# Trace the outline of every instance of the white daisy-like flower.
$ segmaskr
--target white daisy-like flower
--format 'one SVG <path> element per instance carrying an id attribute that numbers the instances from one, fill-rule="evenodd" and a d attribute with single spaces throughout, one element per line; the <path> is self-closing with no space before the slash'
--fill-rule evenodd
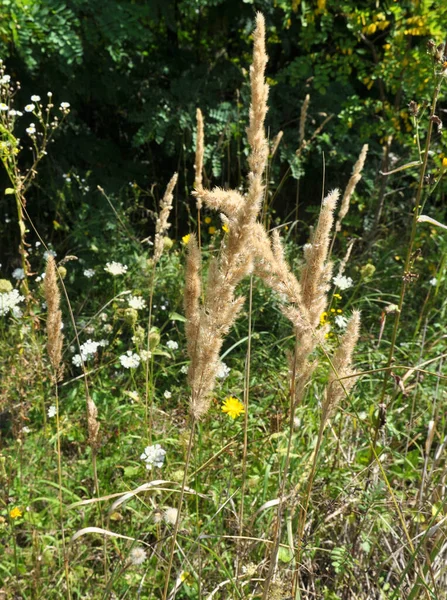
<path id="1" fill-rule="evenodd" d="M 172 340 L 168 340 L 166 344 L 167 347 L 171 350 L 177 350 L 179 346 L 177 341 Z"/>
<path id="2" fill-rule="evenodd" d="M 145 448 L 144 452 L 140 455 L 140 459 L 146 461 L 146 467 L 149 471 L 153 466 L 158 467 L 162 467 L 166 456 L 166 451 L 162 448 L 160 444 L 154 444 L 156 445 L 149 446 Z"/>
<path id="3" fill-rule="evenodd" d="M 216 377 L 220 379 L 224 379 L 228 376 L 230 372 L 230 368 L 222 361 L 221 361 L 218 366 L 216 373 Z"/>
<path id="4" fill-rule="evenodd" d="M 165 390 L 164 394 L 163 395 L 165 399 L 170 399 L 172 397 L 172 393 L 168 390 Z"/>
<path id="5" fill-rule="evenodd" d="M 95 270 L 93 269 L 85 269 L 83 273 L 85 277 L 90 278 L 92 278 L 95 274 Z"/>
<path id="6" fill-rule="evenodd" d="M 30 135 L 34 135 L 36 132 L 35 126 L 36 125 L 32 124 L 27 128 L 26 127 L 26 132 Z"/>
<path id="7" fill-rule="evenodd" d="M 9 110 L 9 116 L 16 116 L 18 115 L 18 111 L 14 110 L 16 109 L 13 109 Z"/>
<path id="8" fill-rule="evenodd" d="M 20 295 L 18 290 L 16 289 L 6 292 L 0 293 L 0 316 L 5 316 L 10 312 L 16 317 L 21 317 L 21 311 L 17 305 L 25 299 L 24 296 Z"/>
<path id="9" fill-rule="evenodd" d="M 49 407 L 47 413 L 49 418 L 52 418 L 56 416 L 56 407 L 57 406 L 53 405 Z"/>
<path id="10" fill-rule="evenodd" d="M 144 563 L 147 557 L 147 554 L 145 550 L 141 547 L 136 547 L 131 550 L 129 557 L 129 560 L 132 565 L 138 566 Z"/>
<path id="11" fill-rule="evenodd" d="M 353 286 L 353 282 L 352 278 L 344 276 L 345 275 L 338 275 L 332 279 L 335 286 L 339 288 L 341 290 L 345 290 Z"/>
<path id="12" fill-rule="evenodd" d="M 339 327 L 343 329 L 346 328 L 348 322 L 347 318 L 342 315 L 337 315 L 334 320 L 336 325 Z"/>
<path id="13" fill-rule="evenodd" d="M 133 354 L 131 350 L 128 350 L 126 354 L 119 356 L 119 360 L 122 366 L 127 369 L 136 368 L 139 366 L 141 360 L 139 355 L 135 353 L 134 352 Z"/>
<path id="14" fill-rule="evenodd" d="M 115 261 L 111 261 L 113 262 L 107 262 L 105 268 L 104 266 L 104 270 L 114 276 L 121 275 L 125 274 L 127 272 L 128 268 L 127 266 Z"/>
<path id="15" fill-rule="evenodd" d="M 128 306 L 136 310 L 140 310 L 145 308 L 146 307 L 146 303 L 144 299 L 140 296 L 130 296 L 128 300 Z"/>
<path id="16" fill-rule="evenodd" d="M 60 106 L 61 110 L 65 111 L 69 109 L 70 107 L 70 103 L 66 102 L 61 102 Z"/>
<path id="17" fill-rule="evenodd" d="M 431 279 L 430 278 L 429 284 L 433 286 L 437 286 L 437 284 L 438 282 L 436 277 L 435 277 Z"/>
<path id="18" fill-rule="evenodd" d="M 8 111 L 9 108 L 7 104 L 3 103 L 0 103 L 0 111 Z"/>
<path id="19" fill-rule="evenodd" d="M 39 95 L 32 95 L 31 97 L 31 101 L 34 102 L 39 102 L 41 99 Z"/>
<path id="20" fill-rule="evenodd" d="M 165 522 L 171 525 L 175 525 L 177 518 L 178 513 L 178 509 L 173 507 L 170 507 L 165 510 L 164 514 L 164 518 Z"/>
<path id="21" fill-rule="evenodd" d="M 25 278 L 25 273 L 23 268 L 16 268 L 12 273 L 12 277 L 18 280 L 21 280 Z"/>
<path id="22" fill-rule="evenodd" d="M 33 112 L 35 108 L 35 105 L 33 104 L 29 104 L 24 107 L 25 112 Z"/>

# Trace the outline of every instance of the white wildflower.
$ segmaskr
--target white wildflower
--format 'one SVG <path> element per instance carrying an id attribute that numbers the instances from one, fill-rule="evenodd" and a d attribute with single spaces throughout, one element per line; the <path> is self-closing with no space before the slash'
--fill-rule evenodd
<path id="1" fill-rule="evenodd" d="M 31 97 L 31 101 L 34 102 L 39 102 L 41 100 L 40 96 L 36 95 L 32 95 Z"/>
<path id="2" fill-rule="evenodd" d="M 72 361 L 73 365 L 78 366 L 76 367 L 81 367 L 82 363 L 81 355 L 80 354 L 76 354 L 72 357 Z"/>
<path id="3" fill-rule="evenodd" d="M 48 408 L 48 412 L 47 413 L 49 418 L 52 418 L 56 416 L 56 407 L 57 406 L 53 405 Z"/>
<path id="4" fill-rule="evenodd" d="M 19 294 L 18 290 L 14 289 L 14 290 L 7 292 L 0 293 L 0 316 L 6 315 L 11 311 L 13 315 L 17 317 L 21 316 L 21 312 L 17 305 L 20 302 L 24 300 L 24 297 Z"/>
<path id="5" fill-rule="evenodd" d="M 140 310 L 145 308 L 146 304 L 145 300 L 140 296 L 130 296 L 128 300 L 128 306 L 136 310 Z"/>
<path id="6" fill-rule="evenodd" d="M 61 102 L 60 107 L 63 111 L 65 111 L 69 109 L 70 107 L 70 103 L 66 102 Z"/>
<path id="7" fill-rule="evenodd" d="M 24 109 L 26 113 L 27 112 L 33 112 L 35 108 L 35 105 L 33 104 L 29 104 L 27 105 L 26 105 Z"/>
<path id="8" fill-rule="evenodd" d="M 435 277 L 431 279 L 430 278 L 429 284 L 433 286 L 437 286 L 437 278 Z"/>
<path id="9" fill-rule="evenodd" d="M 338 275 L 332 279 L 335 286 L 339 288 L 341 290 L 345 290 L 353 286 L 353 282 L 352 278 L 344 276 L 345 275 Z"/>
<path id="10" fill-rule="evenodd" d="M 23 268 L 17 268 L 13 271 L 12 276 L 12 277 L 18 280 L 21 280 L 25 278 L 25 273 Z"/>
<path id="11" fill-rule="evenodd" d="M 6 84 L 10 82 L 11 76 L 7 74 L 4 74 L 0 79 L 0 84 Z"/>
<path id="12" fill-rule="evenodd" d="M 83 273 L 84 276 L 88 278 L 92 278 L 95 274 L 95 273 L 94 269 L 85 269 Z"/>
<path id="13" fill-rule="evenodd" d="M 29 433 L 31 432 L 31 428 L 27 426 L 23 426 L 25 427 L 22 427 L 21 431 L 23 432 L 21 433 Z"/>
<path id="14" fill-rule="evenodd" d="M 139 366 L 141 360 L 139 355 L 135 353 L 134 352 L 133 354 L 131 350 L 128 350 L 126 354 L 119 356 L 119 360 L 122 366 L 127 369 L 136 368 Z"/>
<path id="15" fill-rule="evenodd" d="M 0 103 L 0 111 L 8 111 L 8 105 L 4 103 Z"/>
<path id="16" fill-rule="evenodd" d="M 170 399 L 172 397 L 172 393 L 168 390 L 166 390 L 163 395 L 165 399 Z"/>
<path id="17" fill-rule="evenodd" d="M 166 456 L 166 450 L 162 449 L 160 444 L 156 444 L 151 446 L 146 447 L 143 453 L 141 454 L 140 459 L 146 461 L 146 467 L 149 471 L 153 466 L 158 467 L 162 467 Z"/>
<path id="18" fill-rule="evenodd" d="M 35 134 L 36 132 L 35 126 L 36 125 L 32 124 L 30 126 L 26 128 L 26 131 L 30 136 Z"/>
<path id="19" fill-rule="evenodd" d="M 114 276 L 121 275 L 125 274 L 127 272 L 128 268 L 127 266 L 115 261 L 111 261 L 113 262 L 107 262 L 105 268 L 104 266 L 104 270 Z"/>
<path id="20" fill-rule="evenodd" d="M 185 364 L 186 365 L 184 365 L 180 368 L 180 372 L 183 374 L 187 374 L 189 369 L 189 366 Z"/>
<path id="21" fill-rule="evenodd" d="M 172 340 L 168 340 L 166 344 L 167 347 L 171 350 L 177 350 L 178 348 L 179 347 L 177 342 Z"/>
<path id="22" fill-rule="evenodd" d="M 342 315 L 337 315 L 334 320 L 336 325 L 339 327 L 343 329 L 346 328 L 348 322 L 347 318 Z"/>
<path id="23" fill-rule="evenodd" d="M 224 379 L 228 376 L 230 372 L 230 368 L 222 361 L 221 361 L 218 366 L 216 374 L 216 377 L 220 379 Z"/>
<path id="24" fill-rule="evenodd" d="M 164 518 L 165 522 L 171 525 L 175 525 L 177 518 L 178 513 L 178 509 L 173 507 L 170 507 L 165 510 L 164 514 Z"/>
<path id="25" fill-rule="evenodd" d="M 143 363 L 148 362 L 152 355 L 153 354 L 149 351 L 145 350 L 141 350 L 140 353 L 140 357 Z"/>
<path id="26" fill-rule="evenodd" d="M 129 560 L 131 564 L 136 566 L 140 565 L 144 563 L 147 557 L 146 551 L 141 547 L 136 547 L 131 550 L 129 557 Z"/>

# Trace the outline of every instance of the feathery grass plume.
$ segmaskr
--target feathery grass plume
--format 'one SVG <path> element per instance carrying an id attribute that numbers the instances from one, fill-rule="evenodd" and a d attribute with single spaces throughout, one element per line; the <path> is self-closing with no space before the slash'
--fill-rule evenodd
<path id="1" fill-rule="evenodd" d="M 60 294 L 58 286 L 56 265 L 54 257 L 50 255 L 47 261 L 44 283 L 44 292 L 47 305 L 47 334 L 48 338 L 47 345 L 47 349 L 51 364 L 53 368 L 55 380 L 58 381 L 62 377 L 63 367 L 61 363 L 62 353 L 63 336 L 61 330 L 62 326 L 62 322 L 60 306 Z"/>
<path id="2" fill-rule="evenodd" d="M 274 156 L 278 148 L 283 136 L 283 132 L 284 131 L 280 130 L 273 140 L 270 154 L 271 158 Z"/>
<path id="3" fill-rule="evenodd" d="M 197 108 L 196 114 L 197 126 L 196 148 L 194 170 L 195 168 L 195 176 L 194 189 L 202 189 L 202 174 L 203 168 L 204 146 L 204 125 L 203 116 L 200 108 Z M 199 211 L 202 206 L 202 200 L 199 196 L 196 198 L 197 208 Z"/>
<path id="4" fill-rule="evenodd" d="M 338 233 L 341 229 L 341 222 L 348 212 L 351 198 L 355 190 L 357 184 L 360 180 L 366 157 L 368 150 L 368 144 L 365 144 L 362 149 L 358 159 L 353 168 L 352 174 L 350 178 L 342 199 L 338 216 L 335 229 Z"/>
<path id="5" fill-rule="evenodd" d="M 305 137 L 305 124 L 307 116 L 308 109 L 310 101 L 310 96 L 311 95 L 307 94 L 302 105 L 301 109 L 299 125 L 299 147 L 301 148 L 303 144 Z"/>
<path id="6" fill-rule="evenodd" d="M 169 215 L 172 208 L 173 192 L 175 186 L 177 182 L 178 174 L 175 172 L 168 184 L 163 198 L 160 203 L 160 212 L 156 222 L 156 232 L 154 246 L 154 261 L 158 262 L 163 252 L 164 245 L 163 236 L 169 228 L 170 224 L 168 221 Z"/>
<path id="7" fill-rule="evenodd" d="M 346 330 L 340 341 L 340 345 L 335 352 L 332 361 L 332 365 L 325 396 L 322 407 L 322 426 L 324 428 L 331 417 L 342 398 L 350 391 L 356 381 L 356 377 L 350 377 L 353 373 L 352 366 L 352 356 L 359 337 L 360 325 L 360 312 L 356 310 L 353 313 L 347 324 Z M 348 377 L 341 382 L 340 379 Z"/>
<path id="8" fill-rule="evenodd" d="M 88 395 L 87 402 L 87 414 L 88 428 L 89 438 L 88 440 L 93 452 L 97 450 L 98 444 L 98 435 L 100 424 L 97 420 L 98 411 L 96 406 L 93 400 Z"/>
<path id="9" fill-rule="evenodd" d="M 342 276 L 345 270 L 345 269 L 350 257 L 354 243 L 355 243 L 355 239 L 352 239 L 349 243 L 344 257 L 340 263 L 338 271 L 338 277 Z"/>
<path id="10" fill-rule="evenodd" d="M 339 196 L 339 190 L 333 190 L 323 201 L 318 223 L 310 243 L 305 245 L 304 252 L 305 263 L 302 270 L 300 280 L 303 302 L 309 312 L 310 323 L 314 329 L 318 326 L 321 314 L 325 309 L 327 301 L 326 294 L 328 290 L 332 272 L 332 264 L 327 259 L 330 240 L 330 234 L 333 224 L 334 217 L 333 213 Z"/>
<path id="11" fill-rule="evenodd" d="M 243 278 L 251 273 L 256 249 L 252 238 L 264 194 L 263 176 L 268 156 L 268 145 L 264 129 L 264 122 L 267 109 L 268 87 L 265 82 L 264 75 L 267 59 L 265 48 L 265 28 L 264 17 L 258 12 L 254 37 L 253 63 L 250 70 L 251 91 L 250 119 L 247 134 L 250 147 L 248 189 L 244 196 L 233 190 L 225 191 L 218 188 L 210 191 L 196 185 L 194 195 L 212 208 L 221 210 L 228 219 L 229 231 L 223 240 L 219 257 L 212 260 L 210 264 L 203 303 L 199 304 L 200 288 L 198 280 L 200 268 L 197 245 L 194 237 L 188 253 L 187 286 L 185 297 L 185 306 L 187 317 L 188 352 L 191 359 L 188 378 L 191 389 L 191 411 L 195 419 L 201 418 L 208 411 L 210 394 L 213 390 L 223 339 L 237 318 L 245 299 L 235 295 L 236 286 Z"/>

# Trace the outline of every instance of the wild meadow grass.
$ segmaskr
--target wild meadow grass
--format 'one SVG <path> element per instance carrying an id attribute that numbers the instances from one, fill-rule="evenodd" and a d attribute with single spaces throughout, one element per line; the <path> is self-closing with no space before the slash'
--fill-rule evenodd
<path id="1" fill-rule="evenodd" d="M 17 201 L 21 266 L 0 282 L 1 356 L 0 429 L 0 599 L 70 598 L 221 599 L 445 599 L 447 586 L 446 427 L 445 375 L 446 249 L 443 224 L 432 217 L 430 200 L 442 180 L 447 164 L 431 165 L 430 146 L 445 67 L 443 54 L 429 46 L 434 66 L 434 94 L 431 108 L 411 106 L 417 133 L 414 166 L 421 171 L 403 231 L 371 240 L 350 234 L 345 224 L 354 194 L 362 194 L 362 170 L 368 158 L 368 144 L 362 147 L 344 191 L 330 189 L 330 172 L 322 182 L 322 200 L 307 243 L 300 247 L 296 232 L 305 225 L 296 217 L 291 225 L 273 222 L 269 170 L 282 135 L 268 143 L 265 122 L 268 106 L 264 18 L 258 13 L 253 38 L 246 183 L 243 189 L 206 188 L 203 173 L 207 115 L 198 108 L 194 192 L 188 200 L 193 215 L 191 231 L 178 240 L 168 235 L 177 174 L 173 174 L 158 208 L 154 237 L 137 240 L 127 219 L 102 190 L 119 225 L 116 236 L 97 254 L 59 257 L 40 236 L 26 212 L 27 183 L 35 176 L 20 172 L 12 109 L 13 88 L 3 86 L 2 137 L 3 160 Z M 28 133 L 35 151 L 34 172 L 45 155 L 52 105 L 37 100 L 31 109 L 44 133 L 38 137 L 35 125 Z M 298 152 L 305 143 L 308 96 L 301 112 Z M 304 196 L 297 183 L 297 206 Z"/>

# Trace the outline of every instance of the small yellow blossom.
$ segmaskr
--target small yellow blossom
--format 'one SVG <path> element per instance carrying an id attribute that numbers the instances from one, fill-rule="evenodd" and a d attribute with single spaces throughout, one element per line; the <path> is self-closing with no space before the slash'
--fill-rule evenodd
<path id="1" fill-rule="evenodd" d="M 221 408 L 222 412 L 227 413 L 232 419 L 236 419 L 239 416 L 245 412 L 244 406 L 241 401 L 234 397 L 230 396 L 224 399 L 224 401 Z"/>
<path id="2" fill-rule="evenodd" d="M 205 223 L 206 224 L 210 224 L 212 219 L 209 217 L 205 217 L 204 221 Z"/>
<path id="3" fill-rule="evenodd" d="M 335 313 L 337 311 L 333 308 L 331 308 L 330 311 L 331 313 Z"/>
<path id="4" fill-rule="evenodd" d="M 447 166 L 447 157 L 444 157 L 442 160 L 442 167 L 446 168 Z"/>
<path id="5" fill-rule="evenodd" d="M 10 518 L 13 519 L 20 518 L 22 515 L 22 511 L 17 507 L 16 507 L 12 509 L 9 514 Z"/>
<path id="6" fill-rule="evenodd" d="M 229 228 L 227 224 L 225 224 L 222 226 L 222 230 L 226 233 L 230 232 L 229 231 Z"/>
<path id="7" fill-rule="evenodd" d="M 182 237 L 182 243 L 185 245 L 187 245 L 189 242 L 191 235 L 192 234 L 188 234 Z"/>
<path id="8" fill-rule="evenodd" d="M 320 325 L 325 325 L 328 321 L 328 314 L 325 310 L 325 312 L 321 313 L 320 318 Z"/>
<path id="9" fill-rule="evenodd" d="M 342 299 L 342 296 L 340 294 L 336 293 L 333 296 L 333 298 L 340 300 Z"/>
<path id="10" fill-rule="evenodd" d="M 340 314 L 343 312 L 342 309 L 337 309 L 337 313 Z"/>
<path id="11" fill-rule="evenodd" d="M 214 226 L 210 226 L 208 229 L 209 234 L 213 235 L 214 234 L 216 233 L 216 228 Z"/>

